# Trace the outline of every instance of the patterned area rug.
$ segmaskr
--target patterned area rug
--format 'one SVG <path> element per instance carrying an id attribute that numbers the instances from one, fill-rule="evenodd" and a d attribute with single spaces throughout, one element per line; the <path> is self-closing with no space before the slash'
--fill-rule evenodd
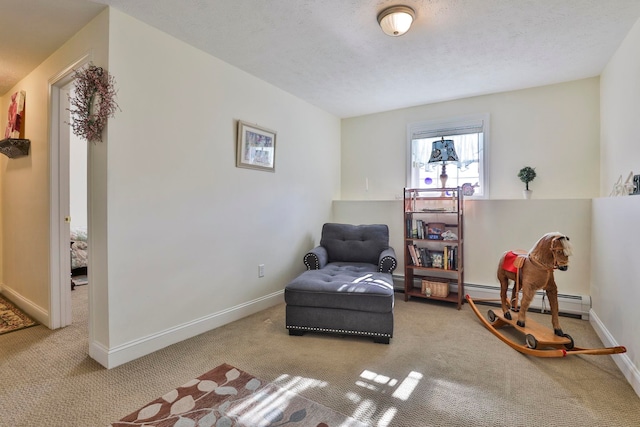
<path id="1" fill-rule="evenodd" d="M 110 426 L 113 427 L 137 426 L 154 427 L 223 427 L 240 426 L 253 427 L 298 426 L 321 427 L 366 427 L 367 425 L 289 391 L 263 381 L 230 365 L 223 364 L 195 379 L 169 392 Z"/>
<path id="2" fill-rule="evenodd" d="M 36 325 L 37 323 L 9 301 L 0 296 L 0 335 L 21 329 Z"/>

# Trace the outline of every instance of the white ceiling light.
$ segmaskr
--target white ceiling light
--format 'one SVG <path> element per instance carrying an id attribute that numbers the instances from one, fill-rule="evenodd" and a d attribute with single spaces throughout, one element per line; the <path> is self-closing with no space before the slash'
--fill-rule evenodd
<path id="1" fill-rule="evenodd" d="M 378 15 L 377 20 L 384 33 L 390 36 L 400 36 L 406 33 L 410 28 L 415 17 L 415 13 L 414 10 L 407 6 L 393 6 L 381 11 Z"/>

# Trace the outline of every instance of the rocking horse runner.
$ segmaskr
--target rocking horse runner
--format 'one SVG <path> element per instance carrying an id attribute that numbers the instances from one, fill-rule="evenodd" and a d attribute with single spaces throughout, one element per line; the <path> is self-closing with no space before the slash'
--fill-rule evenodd
<path id="1" fill-rule="evenodd" d="M 489 310 L 489 322 L 482 317 L 471 297 L 467 295 L 466 298 L 475 313 L 487 328 L 504 342 L 520 352 L 541 357 L 563 357 L 569 354 L 609 354 L 622 353 L 627 350 L 622 346 L 598 349 L 587 349 L 575 347 L 573 340 L 568 334 L 563 333 L 559 323 L 558 313 L 557 287 L 553 274 L 555 269 L 563 271 L 568 270 L 569 258 L 572 254 L 572 247 L 568 237 L 558 232 L 543 235 L 528 253 L 522 253 L 511 251 L 502 255 L 498 266 L 497 277 L 501 285 L 500 296 L 502 314 Z M 532 320 L 527 322 L 526 313 L 536 292 L 542 289 L 546 291 L 550 306 L 552 317 L 553 333 Z M 526 346 L 515 343 L 499 333 L 496 329 L 509 324 L 525 335 Z M 510 280 L 514 282 L 511 301 L 506 300 Z M 511 311 L 518 311 L 517 322 L 512 318 Z M 552 348 L 550 350 L 536 350 L 539 345 Z M 518 306 L 518 295 L 522 290 L 522 301 Z"/>

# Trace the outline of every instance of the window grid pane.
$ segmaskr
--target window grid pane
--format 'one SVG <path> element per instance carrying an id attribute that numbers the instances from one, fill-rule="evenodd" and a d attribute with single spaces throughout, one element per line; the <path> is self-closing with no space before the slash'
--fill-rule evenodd
<path id="1" fill-rule="evenodd" d="M 474 195 L 483 196 L 483 189 L 481 183 L 481 167 L 480 162 L 482 151 L 483 134 L 481 132 L 453 135 L 446 135 L 435 137 L 412 139 L 412 155 L 411 188 L 437 188 L 441 187 L 440 175 L 442 171 L 442 163 L 428 163 L 431 153 L 432 143 L 443 138 L 452 139 L 460 162 L 448 163 L 446 169 L 448 177 L 447 187 L 460 187 L 464 184 L 469 184 L 474 187 Z"/>

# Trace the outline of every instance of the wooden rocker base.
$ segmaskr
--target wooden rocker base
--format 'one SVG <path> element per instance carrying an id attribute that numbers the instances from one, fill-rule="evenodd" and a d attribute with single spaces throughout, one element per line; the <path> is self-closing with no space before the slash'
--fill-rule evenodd
<path id="1" fill-rule="evenodd" d="M 576 347 L 571 337 L 566 334 L 561 337 L 554 334 L 553 331 L 528 318 L 525 327 L 521 327 L 516 324 L 515 315 L 513 320 L 506 319 L 502 313 L 489 310 L 488 316 L 489 321 L 482 315 L 470 296 L 466 295 L 466 299 L 472 309 L 484 326 L 502 341 L 514 349 L 524 354 L 539 357 L 565 357 L 569 355 L 586 354 L 595 355 L 618 354 L 626 352 L 626 348 L 622 346 L 592 349 Z M 508 338 L 497 330 L 504 326 L 512 326 L 519 332 L 525 335 L 525 345 L 519 344 Z"/>

